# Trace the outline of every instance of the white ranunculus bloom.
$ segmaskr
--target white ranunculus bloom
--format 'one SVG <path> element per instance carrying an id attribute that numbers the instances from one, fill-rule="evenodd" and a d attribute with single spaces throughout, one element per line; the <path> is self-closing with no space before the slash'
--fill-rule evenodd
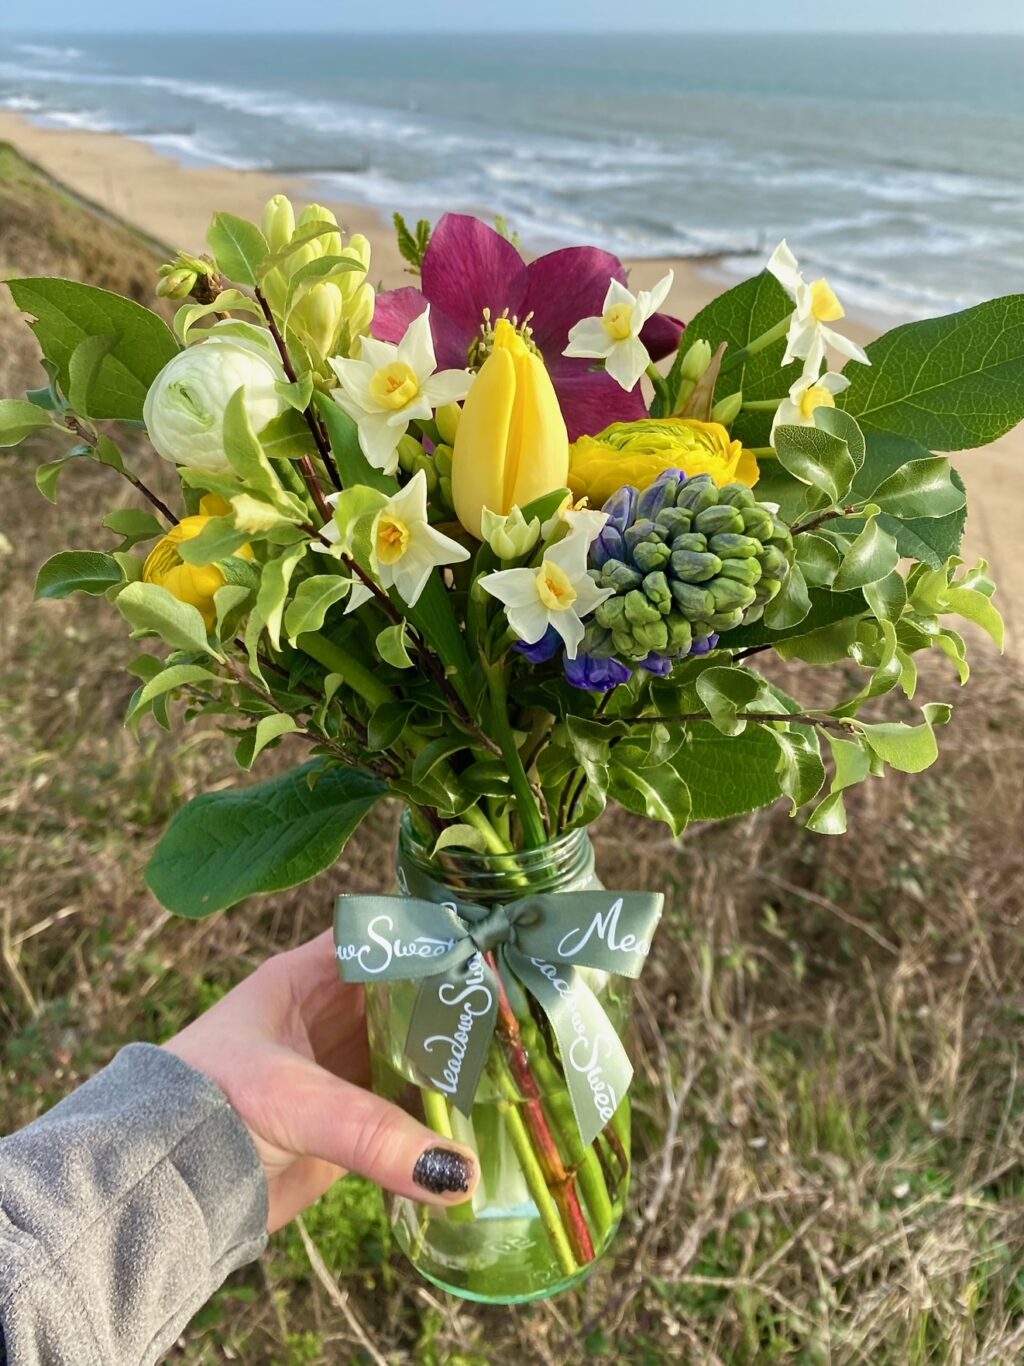
<path id="1" fill-rule="evenodd" d="M 186 349 L 170 360 L 152 383 L 144 404 L 144 420 L 151 443 L 161 457 L 176 464 L 196 467 L 212 472 L 229 472 L 231 468 L 223 444 L 223 418 L 228 402 L 239 388 L 244 388 L 246 408 L 253 431 L 258 432 L 286 409 L 286 403 L 274 387 L 288 378 L 275 354 L 241 338 L 213 336 Z"/>

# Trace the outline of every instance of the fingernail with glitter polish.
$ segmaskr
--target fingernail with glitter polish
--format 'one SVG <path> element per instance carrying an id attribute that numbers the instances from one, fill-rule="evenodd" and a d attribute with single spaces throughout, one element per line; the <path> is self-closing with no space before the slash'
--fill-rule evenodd
<path id="1" fill-rule="evenodd" d="M 431 1147 L 423 1152 L 417 1160 L 412 1177 L 416 1184 L 435 1195 L 463 1195 L 468 1193 L 473 1176 L 473 1165 L 470 1158 L 460 1152 L 440 1147 Z"/>

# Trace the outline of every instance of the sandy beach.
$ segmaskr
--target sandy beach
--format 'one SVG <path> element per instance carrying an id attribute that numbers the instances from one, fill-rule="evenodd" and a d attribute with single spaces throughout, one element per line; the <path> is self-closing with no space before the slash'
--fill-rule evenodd
<path id="1" fill-rule="evenodd" d="M 257 221 L 269 196 L 283 190 L 299 202 L 313 198 L 312 188 L 300 178 L 289 179 L 261 172 L 187 166 L 121 134 L 74 131 L 38 126 L 16 114 L 0 113 L 0 142 L 8 142 L 83 199 L 129 223 L 167 247 L 203 251 L 206 227 L 213 213 L 222 209 Z M 969 561 L 984 557 L 1000 585 L 999 604 L 1007 622 L 1008 652 L 1024 658 L 1024 622 L 1019 605 L 1024 598 L 1024 561 L 1014 555 L 1020 465 L 1024 457 L 1024 426 L 979 453 L 964 453 L 954 458 L 969 490 L 971 511 L 962 554 Z M 675 259 L 626 261 L 634 287 L 648 287 L 672 267 L 675 281 L 666 308 L 685 320 L 733 281 L 710 260 Z M 393 229 L 370 207 L 327 201 L 345 230 L 365 233 L 373 243 L 372 277 L 388 288 L 411 282 L 395 244 Z M 900 320 L 850 316 L 847 330 L 864 344 Z"/>

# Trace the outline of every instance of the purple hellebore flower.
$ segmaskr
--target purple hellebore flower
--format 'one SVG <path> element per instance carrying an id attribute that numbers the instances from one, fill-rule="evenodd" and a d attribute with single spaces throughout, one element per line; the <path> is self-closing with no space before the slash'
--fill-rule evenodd
<path id="1" fill-rule="evenodd" d="M 639 385 L 626 392 L 605 372 L 592 369 L 593 360 L 563 356 L 570 328 L 584 317 L 600 315 L 611 279 L 626 283 L 626 273 L 618 257 L 594 247 L 573 247 L 554 251 L 525 264 L 514 244 L 473 216 L 447 213 L 438 221 L 422 264 L 421 289 L 407 287 L 378 294 L 372 330 L 377 339 L 398 343 L 411 323 L 429 303 L 431 327 L 438 369 L 465 368 L 473 342 L 479 341 L 486 308 L 493 323 L 505 313 L 523 323 L 529 314 L 532 341 L 543 357 L 565 419 L 570 440 L 600 431 L 612 422 L 637 420 L 648 416 Z M 644 327 L 640 338 L 654 361 L 664 357 L 677 347 L 685 325 L 666 314 L 655 314 Z"/>
<path id="2" fill-rule="evenodd" d="M 574 660 L 564 659 L 563 664 L 565 675 L 569 683 L 575 688 L 601 693 L 605 693 L 628 681 L 632 675 L 632 670 L 627 666 L 615 658 L 578 655 Z"/>
<path id="3" fill-rule="evenodd" d="M 550 661 L 563 646 L 562 636 L 550 625 L 542 637 L 536 642 L 531 644 L 521 641 L 515 643 L 513 647 L 517 652 L 521 654 L 532 664 L 540 664 Z"/>

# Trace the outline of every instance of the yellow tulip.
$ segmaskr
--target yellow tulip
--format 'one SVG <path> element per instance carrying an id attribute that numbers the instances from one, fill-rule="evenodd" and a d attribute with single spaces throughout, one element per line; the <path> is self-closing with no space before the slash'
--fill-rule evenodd
<path id="1" fill-rule="evenodd" d="M 582 436 L 572 446 L 568 486 L 576 498 L 585 497 L 597 508 L 626 484 L 645 490 L 666 469 L 680 469 L 689 477 L 709 473 L 720 488 L 734 481 L 753 487 L 760 478 L 756 458 L 719 423 L 674 417 L 613 424 L 596 436 Z"/>
<path id="2" fill-rule="evenodd" d="M 212 512 L 230 511 L 230 507 L 218 498 L 215 503 L 223 505 L 215 509 L 211 507 L 212 499 L 203 498 L 204 512 L 183 519 L 158 541 L 144 563 L 142 575 L 144 582 L 160 585 L 180 601 L 194 605 L 201 613 L 208 630 L 212 629 L 216 621 L 214 595 L 226 582 L 225 574 L 218 564 L 194 565 L 183 560 L 178 548 L 182 542 L 196 538 L 210 521 Z M 254 558 L 251 547 L 246 544 L 237 549 L 233 554 L 246 559 Z"/>
<path id="3" fill-rule="evenodd" d="M 551 381 L 541 358 L 534 353 L 509 321 L 503 318 L 495 325 L 493 349 L 472 384 L 459 421 L 452 459 L 452 494 L 456 513 L 465 529 L 482 541 L 482 509 L 502 515 L 566 484 L 569 462 L 567 431 Z"/>

